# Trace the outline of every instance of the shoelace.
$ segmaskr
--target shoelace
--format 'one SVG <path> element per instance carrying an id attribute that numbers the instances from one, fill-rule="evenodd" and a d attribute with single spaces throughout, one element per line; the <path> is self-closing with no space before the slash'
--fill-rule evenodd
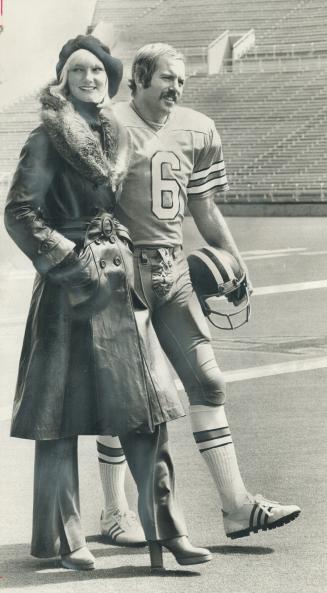
<path id="1" fill-rule="evenodd" d="M 131 526 L 136 520 L 136 516 L 134 512 L 129 510 L 130 511 L 124 512 L 119 512 L 115 513 L 115 517 L 117 517 L 117 523 L 121 525 L 121 527 L 123 522 L 125 526 Z"/>
<path id="2" fill-rule="evenodd" d="M 252 504 L 257 504 L 262 511 L 268 516 L 270 517 L 274 515 L 273 511 L 269 511 L 267 507 L 275 507 L 279 505 L 280 504 L 276 501 L 269 500 L 264 498 L 261 494 L 258 494 L 253 497 L 250 497 L 250 501 L 248 501 Z"/>

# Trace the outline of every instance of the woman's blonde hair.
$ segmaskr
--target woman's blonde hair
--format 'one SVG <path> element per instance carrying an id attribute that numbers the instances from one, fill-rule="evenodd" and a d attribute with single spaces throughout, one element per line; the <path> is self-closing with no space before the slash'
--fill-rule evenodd
<path id="1" fill-rule="evenodd" d="M 73 52 L 68 58 L 64 65 L 60 74 L 59 82 L 54 83 L 50 86 L 49 90 L 52 95 L 56 97 L 68 99 L 70 94 L 70 91 L 68 81 L 68 77 L 69 67 L 72 60 L 76 52 Z M 101 109 L 110 103 L 109 91 L 108 86 L 108 77 L 107 75 L 106 86 L 106 91 L 103 98 L 101 102 L 97 104 L 97 108 Z"/>

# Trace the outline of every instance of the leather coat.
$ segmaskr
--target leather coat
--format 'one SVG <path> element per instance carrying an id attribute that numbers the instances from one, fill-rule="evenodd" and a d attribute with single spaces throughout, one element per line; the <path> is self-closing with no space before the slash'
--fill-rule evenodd
<path id="1" fill-rule="evenodd" d="M 29 137 L 24 147 L 9 193 L 5 210 L 5 226 L 15 242 L 32 261 L 37 270 L 21 355 L 11 430 L 12 436 L 33 439 L 53 439 L 81 434 L 101 434 L 122 435 L 132 430 L 152 431 L 155 425 L 184 415 L 169 369 L 150 321 L 149 312 L 133 292 L 133 269 L 131 245 L 127 229 L 114 220 L 115 190 L 128 166 L 120 154 L 125 150 L 120 145 L 120 127 L 110 113 L 103 116 L 100 131 L 103 135 L 101 143 L 67 100 L 54 100 L 47 92 L 44 101 L 43 122 Z M 72 264 L 67 263 L 73 255 Z"/>

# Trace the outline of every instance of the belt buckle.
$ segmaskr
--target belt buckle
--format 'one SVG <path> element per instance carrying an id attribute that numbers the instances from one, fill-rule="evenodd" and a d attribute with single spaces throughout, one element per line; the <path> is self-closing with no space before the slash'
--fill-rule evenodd
<path id="1" fill-rule="evenodd" d="M 109 238 L 113 231 L 113 222 L 111 218 L 109 216 L 105 216 L 102 220 L 102 232 L 105 237 Z"/>

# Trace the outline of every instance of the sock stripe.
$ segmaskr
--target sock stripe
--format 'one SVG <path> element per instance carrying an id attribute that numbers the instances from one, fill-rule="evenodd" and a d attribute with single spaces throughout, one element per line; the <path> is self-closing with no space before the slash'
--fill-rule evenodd
<path id="1" fill-rule="evenodd" d="M 107 456 L 114 457 L 120 457 L 124 456 L 125 457 L 123 449 L 121 447 L 117 448 L 106 446 L 101 443 L 97 441 L 97 452 L 102 453 Z"/>
<path id="2" fill-rule="evenodd" d="M 104 458 L 99 456 L 98 459 L 98 460 L 100 464 L 117 466 L 120 465 L 125 464 L 126 462 L 126 460 L 124 459 L 120 461 L 116 461 L 115 459 L 109 459 L 111 458 L 104 459 Z"/>
<path id="3" fill-rule="evenodd" d="M 212 437 L 211 439 L 207 439 L 200 441 L 195 440 L 200 449 L 201 447 L 201 445 L 208 443 L 208 444 L 212 442 L 213 441 L 217 441 L 217 442 L 221 439 L 228 439 L 232 440 L 230 431 L 225 433 L 227 434 L 218 435 L 220 436 Z"/>
<path id="4" fill-rule="evenodd" d="M 232 441 L 231 441 L 224 443 L 215 445 L 204 449 L 199 449 L 200 453 L 203 453 L 210 450 L 227 446 L 227 445 L 231 445 L 233 444 Z"/>
<path id="5" fill-rule="evenodd" d="M 194 437 L 194 438 L 197 443 L 206 441 L 211 440 L 220 436 L 228 435 L 230 434 L 230 430 L 229 426 L 225 426 L 223 427 L 217 428 L 209 430 L 198 431 L 193 433 Z"/>

